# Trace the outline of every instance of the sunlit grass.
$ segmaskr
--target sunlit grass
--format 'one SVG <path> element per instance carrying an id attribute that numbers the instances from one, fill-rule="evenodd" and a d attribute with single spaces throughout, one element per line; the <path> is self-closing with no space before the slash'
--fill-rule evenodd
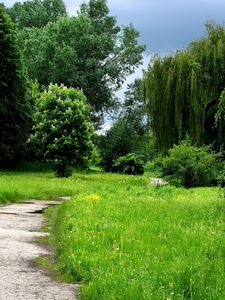
<path id="1" fill-rule="evenodd" d="M 203 188 L 188 190 L 171 187 L 147 188 L 146 181 L 143 177 L 132 177 L 101 174 L 97 176 L 88 175 L 78 178 L 78 192 L 72 201 L 63 204 L 59 210 L 55 221 L 54 232 L 58 269 L 73 276 L 74 280 L 82 282 L 81 299 L 132 299 L 225 299 L 225 264 L 224 260 L 225 252 L 224 220 L 225 202 L 216 188 Z"/>
<path id="2" fill-rule="evenodd" d="M 0 172 L 0 201 L 5 202 L 32 198 L 43 199 L 49 199 L 62 195 L 72 195 L 72 200 L 65 203 L 54 212 L 47 215 L 53 228 L 53 239 L 56 251 L 56 267 L 63 274 L 63 278 L 69 278 L 81 283 L 81 299 L 127 300 L 158 299 L 216 299 L 225 299 L 225 202 L 219 188 L 201 188 L 188 190 L 169 186 L 153 188 L 149 188 L 147 176 L 126 176 L 114 174 L 76 172 L 73 177 L 66 179 L 55 179 L 53 172 Z"/>
<path id="3" fill-rule="evenodd" d="M 0 203 L 4 203 L 11 202 L 33 198 L 40 199 L 52 199 L 58 196 L 69 196 L 77 193 L 80 180 L 80 178 L 88 176 L 89 173 L 80 171 L 81 172 L 76 172 L 74 176 L 70 178 L 55 178 L 53 172 L 49 171 L 37 172 L 39 171 L 0 171 Z M 90 173 L 94 181 L 95 176 L 98 176 L 99 171 Z"/>
<path id="4" fill-rule="evenodd" d="M 40 199 L 50 199 L 60 195 L 71 195 L 73 191 L 73 186 L 69 185 L 68 180 L 64 180 L 55 179 L 52 173 L 24 172 L 0 172 L 0 203 L 4 203 L 13 201 L 33 198 Z"/>

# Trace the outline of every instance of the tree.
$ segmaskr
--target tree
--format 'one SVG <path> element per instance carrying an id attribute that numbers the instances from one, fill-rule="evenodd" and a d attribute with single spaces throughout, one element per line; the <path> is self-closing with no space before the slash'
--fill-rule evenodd
<path id="1" fill-rule="evenodd" d="M 148 127 L 145 108 L 144 100 L 143 95 L 143 81 L 136 79 L 132 84 L 128 85 L 128 89 L 125 93 L 125 101 L 120 112 L 119 116 L 111 128 L 107 131 L 105 135 L 99 138 L 99 147 L 101 152 L 102 158 L 102 164 L 103 168 L 107 171 L 112 171 L 114 163 L 118 157 L 125 156 L 129 153 L 133 153 L 140 154 L 144 155 L 145 157 L 149 157 L 153 155 L 153 141 L 150 133 Z"/>
<path id="2" fill-rule="evenodd" d="M 217 108 L 217 111 L 215 117 L 216 124 L 218 124 L 220 122 L 225 120 L 225 88 L 224 88 L 220 96 L 219 101 Z"/>
<path id="3" fill-rule="evenodd" d="M 49 23 L 46 27 L 38 29 L 38 28 L 27 29 L 20 31 L 20 39 L 26 64 L 28 68 L 28 73 L 32 79 L 36 79 L 42 84 L 46 86 L 51 82 L 82 89 L 86 97 L 97 120 L 101 120 L 104 112 L 109 111 L 114 108 L 116 103 L 114 93 L 122 84 L 127 76 L 131 74 L 134 70 L 142 61 L 142 52 L 146 48 L 138 43 L 139 33 L 130 25 L 121 29 L 116 22 L 116 18 L 109 15 L 109 11 L 105 0 L 92 0 L 87 4 L 83 4 L 77 17 L 66 17 L 58 19 L 56 23 Z"/>
<path id="4" fill-rule="evenodd" d="M 127 127 L 130 127 L 133 132 L 140 136 L 144 137 L 144 136 L 149 130 L 147 120 L 147 116 L 144 97 L 143 85 L 143 81 L 140 79 L 135 79 L 134 83 L 128 84 L 127 90 L 125 93 L 125 101 L 122 107 L 122 111 L 121 113 L 124 117 L 126 120 Z"/>
<path id="5" fill-rule="evenodd" d="M 58 17 L 61 17 L 67 15 L 66 8 L 63 0 L 30 0 L 22 3 L 17 1 L 12 7 L 8 9 L 8 11 L 14 21 L 17 25 L 19 29 L 26 27 L 44 27 L 47 23 L 56 21 Z"/>
<path id="6" fill-rule="evenodd" d="M 112 171 L 112 167 L 116 159 L 121 156 L 125 156 L 126 154 L 130 153 L 132 148 L 133 140 L 130 139 L 130 132 L 127 132 L 126 129 L 125 124 L 122 119 L 119 119 L 106 133 L 106 134 L 99 136 L 97 143 L 100 150 L 101 158 L 102 158 L 101 163 L 101 165 L 104 169 L 106 172 Z"/>
<path id="7" fill-rule="evenodd" d="M 224 88 L 225 78 L 225 29 L 221 26 L 216 26 L 210 23 L 206 25 L 207 33 L 206 37 L 192 43 L 186 50 L 178 51 L 175 55 L 163 58 L 155 57 L 150 65 L 144 77 L 145 87 L 145 92 L 152 128 L 156 138 L 157 145 L 159 150 L 166 151 L 175 144 L 180 142 L 189 134 L 194 143 L 198 145 L 213 143 L 220 145 L 225 142 L 225 123 L 220 121 L 217 128 L 215 126 L 215 116 L 220 95 Z"/>
<path id="8" fill-rule="evenodd" d="M 21 157 L 31 124 L 31 110 L 27 95 L 28 84 L 26 74 L 21 59 L 20 51 L 19 51 L 16 38 L 15 28 L 10 18 L 3 7 L 4 6 L 0 6 L 0 166 L 9 166 L 12 162 Z"/>
<path id="9" fill-rule="evenodd" d="M 90 158 L 93 150 L 93 145 L 92 140 L 94 133 L 93 127 L 90 118 L 90 114 L 89 107 L 86 102 L 86 99 L 82 92 L 72 88 L 68 88 L 62 85 L 60 86 L 51 84 L 46 91 L 42 92 L 38 101 L 37 111 L 35 115 L 36 119 L 36 123 L 33 128 L 33 132 L 28 141 L 31 147 L 35 147 L 36 152 L 39 157 L 52 163 L 58 177 L 66 177 L 70 175 L 71 171 L 70 167 L 74 164 L 79 164 L 79 166 L 84 166 Z"/>

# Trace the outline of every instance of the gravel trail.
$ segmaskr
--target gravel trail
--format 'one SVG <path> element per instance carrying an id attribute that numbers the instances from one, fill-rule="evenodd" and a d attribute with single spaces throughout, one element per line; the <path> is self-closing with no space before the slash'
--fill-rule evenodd
<path id="1" fill-rule="evenodd" d="M 43 219 L 42 210 L 58 202 L 48 201 L 30 200 L 25 202 L 4 206 L 0 206 L 0 300 L 73 300 L 77 299 L 79 291 L 79 286 L 74 284 L 59 283 L 47 276 L 44 271 L 38 268 L 32 261 L 40 255 L 47 255 L 51 254 L 48 249 L 34 242 L 35 239 L 49 233 L 39 232 Z"/>

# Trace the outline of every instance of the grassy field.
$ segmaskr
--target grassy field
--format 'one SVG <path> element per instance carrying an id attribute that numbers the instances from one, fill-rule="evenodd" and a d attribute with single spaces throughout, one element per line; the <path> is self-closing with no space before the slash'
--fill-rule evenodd
<path id="1" fill-rule="evenodd" d="M 127 300 L 150 299 L 225 299 L 225 202 L 218 188 L 205 188 L 188 190 L 174 188 L 169 186 L 160 188 L 147 188 L 146 181 L 143 177 L 130 177 L 106 174 L 100 175 L 82 175 L 77 182 L 77 193 L 72 201 L 64 203 L 59 209 L 55 220 L 54 231 L 54 241 L 56 248 L 57 265 L 61 272 L 69 274 L 78 282 L 82 282 L 81 299 L 102 299 L 107 300 L 114 299 Z"/>
<path id="2" fill-rule="evenodd" d="M 57 268 L 77 282 L 81 282 L 81 299 L 127 300 L 158 299 L 209 299 L 216 300 L 225 298 L 225 201 L 219 189 L 215 188 L 182 189 L 168 186 L 159 188 L 148 188 L 148 177 L 125 176 L 113 174 L 95 173 L 76 173 L 73 177 L 66 179 L 55 179 L 52 173 L 46 172 L 0 172 L 0 202 L 32 198 L 53 198 L 58 195 L 73 195 L 72 200 L 63 204 L 54 212 L 53 227 L 53 241 L 56 251 L 56 260 Z"/>
<path id="3" fill-rule="evenodd" d="M 41 199 L 53 199 L 57 196 L 71 195 L 76 194 L 77 188 L 76 184 L 76 180 L 55 178 L 53 172 L 49 172 L 47 171 L 43 172 L 27 171 L 8 171 L 6 172 L 0 172 L 0 203 L 14 202 L 19 200 L 23 200 L 32 198 Z M 77 173 L 76 179 L 79 181 L 79 176 Z"/>

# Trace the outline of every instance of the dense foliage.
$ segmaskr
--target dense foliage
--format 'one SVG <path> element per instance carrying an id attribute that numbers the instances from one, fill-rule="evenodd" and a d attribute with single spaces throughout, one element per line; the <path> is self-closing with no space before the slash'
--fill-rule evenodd
<path id="1" fill-rule="evenodd" d="M 179 144 L 174 146 L 173 148 L 169 150 L 169 154 L 162 161 L 162 166 L 163 174 L 169 178 L 171 182 L 177 185 L 182 185 L 186 187 L 202 186 L 206 186 L 212 183 L 215 183 L 215 181 L 218 176 L 219 169 L 218 168 L 218 161 L 219 155 L 212 152 L 210 148 L 205 146 L 198 147 L 191 145 L 190 139 L 186 139 Z"/>
<path id="2" fill-rule="evenodd" d="M 19 29 L 26 27 L 42 27 L 46 25 L 50 22 L 56 22 L 57 18 L 63 16 L 67 14 L 64 2 L 61 0 L 30 0 L 22 2 L 16 2 L 12 7 L 7 10 L 11 16 L 13 20 L 17 25 Z"/>
<path id="3" fill-rule="evenodd" d="M 148 104 L 151 123 L 156 139 L 158 149 L 162 150 L 166 150 L 173 146 L 174 143 L 179 143 L 188 133 L 191 137 L 194 143 L 201 145 L 203 143 L 211 143 L 215 141 L 217 145 L 223 143 L 225 140 L 224 122 L 220 121 L 217 127 L 214 126 L 215 122 L 215 116 L 220 96 L 225 84 L 225 31 L 224 27 L 211 24 L 206 25 L 208 35 L 204 38 L 190 44 L 190 45 L 185 51 L 178 51 L 175 55 L 163 58 L 155 57 L 149 66 L 148 70 L 145 74 L 145 93 Z"/>
<path id="4" fill-rule="evenodd" d="M 218 125 L 218 123 L 223 122 L 225 121 L 225 87 L 221 94 L 219 100 L 217 111 L 215 117 L 216 125 Z"/>
<path id="5" fill-rule="evenodd" d="M 28 84 L 26 74 L 21 59 L 20 51 L 19 51 L 16 38 L 16 34 L 14 26 L 10 18 L 7 14 L 3 6 L 0 6 L 0 165 L 3 166 L 10 165 L 14 160 L 19 158 L 24 150 L 24 146 L 31 124 L 31 113 L 30 106 L 28 102 L 27 93 Z"/>
<path id="6" fill-rule="evenodd" d="M 103 112 L 113 109 L 117 103 L 114 96 L 114 91 L 120 88 L 127 76 L 134 72 L 135 67 L 139 66 L 142 60 L 142 53 L 146 47 L 139 45 L 138 39 L 139 34 L 132 25 L 126 26 L 121 29 L 117 24 L 116 18 L 111 16 L 105 0 L 91 0 L 86 4 L 82 5 L 78 16 L 60 18 L 54 23 L 48 23 L 47 26 L 40 28 L 35 27 L 31 28 L 25 28 L 19 31 L 19 37 L 29 75 L 33 79 L 37 79 L 40 84 L 47 85 L 51 83 L 64 84 L 76 88 L 81 88 L 86 96 L 92 110 L 95 114 L 96 120 L 101 120 Z"/>
<path id="7" fill-rule="evenodd" d="M 145 164 L 143 155 L 139 155 L 134 153 L 130 153 L 125 156 L 124 156 L 117 158 L 112 167 L 112 171 L 125 174 L 132 175 L 142 175 L 144 172 L 144 166 Z"/>
<path id="8" fill-rule="evenodd" d="M 133 152 L 138 154 L 142 154 L 151 159 L 154 154 L 154 142 L 148 126 L 143 96 L 142 85 L 142 80 L 135 80 L 133 84 L 128 85 L 128 89 L 125 93 L 125 101 L 123 105 L 121 105 L 121 110 L 119 114 L 112 127 L 107 131 L 105 135 L 100 137 L 99 141 L 99 146 L 102 158 L 102 165 L 105 170 L 108 171 L 112 170 L 112 166 L 115 161 L 118 157 L 127 155 L 129 153 Z"/>
<path id="9" fill-rule="evenodd" d="M 36 152 L 39 157 L 52 162 L 55 170 L 58 177 L 66 177 L 72 174 L 70 168 L 73 164 L 85 165 L 91 157 L 93 146 L 92 140 L 93 134 L 93 127 L 90 120 L 89 106 L 87 105 L 85 97 L 82 92 L 71 88 L 67 88 L 64 86 L 50 85 L 48 89 L 40 94 L 40 98 L 38 104 L 38 108 L 36 114 L 36 123 L 32 131 L 34 131 L 29 140 L 29 145 L 35 147 Z"/>

